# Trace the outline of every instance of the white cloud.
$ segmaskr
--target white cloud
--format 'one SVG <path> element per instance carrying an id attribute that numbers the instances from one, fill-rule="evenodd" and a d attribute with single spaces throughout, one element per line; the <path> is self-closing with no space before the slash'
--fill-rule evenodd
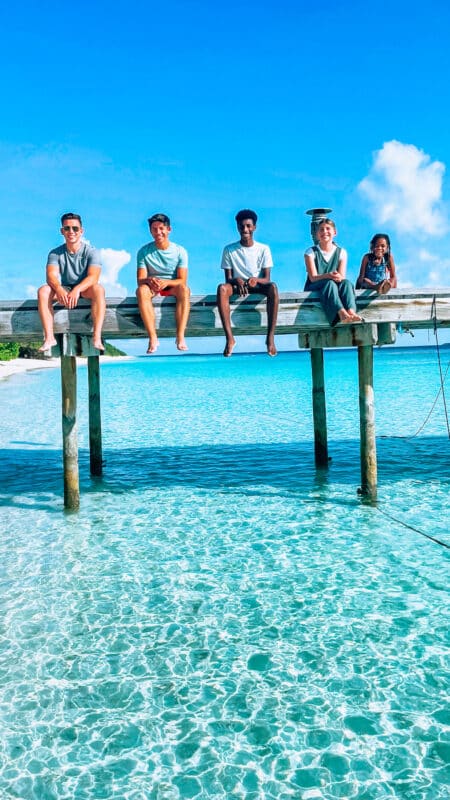
<path id="1" fill-rule="evenodd" d="M 434 254 L 425 249 L 415 250 L 409 247 L 400 261 L 396 263 L 399 288 L 410 288 L 415 286 L 426 287 L 444 287 L 449 285 L 450 259 L 446 256 L 443 257 L 438 254 Z"/>
<path id="2" fill-rule="evenodd" d="M 440 161 L 431 162 L 431 157 L 415 146 L 393 140 L 384 144 L 381 150 L 376 151 L 372 168 L 368 176 L 361 181 L 358 187 L 360 191 L 369 201 L 373 218 L 377 225 L 390 227 L 398 234 L 407 234 L 419 238 L 443 235 L 449 229 L 442 202 L 442 181 L 446 166 Z"/>
<path id="3" fill-rule="evenodd" d="M 449 285 L 448 277 L 450 269 L 450 259 L 436 257 L 430 264 L 428 273 L 426 277 L 426 285 L 432 287 L 444 287 Z"/>
<path id="4" fill-rule="evenodd" d="M 125 250 L 116 250 L 109 248 L 101 248 L 102 264 L 102 269 L 100 282 L 104 286 L 107 297 L 121 297 L 127 295 L 127 289 L 118 282 L 118 278 L 120 270 L 131 261 L 131 255 Z"/>
<path id="5" fill-rule="evenodd" d="M 426 262 L 437 261 L 438 257 L 424 248 L 421 248 L 418 252 L 417 256 L 419 260 L 426 263 Z"/>

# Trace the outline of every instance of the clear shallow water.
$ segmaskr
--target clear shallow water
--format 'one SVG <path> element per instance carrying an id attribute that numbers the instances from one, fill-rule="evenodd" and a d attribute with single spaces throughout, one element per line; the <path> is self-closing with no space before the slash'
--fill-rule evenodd
<path id="1" fill-rule="evenodd" d="M 95 481 L 88 476 L 85 369 L 79 369 L 79 428 L 82 505 L 77 515 L 62 512 L 59 371 L 29 373 L 0 384 L 1 430 L 0 655 L 0 797 L 159 800 L 198 798 L 447 798 L 450 773 L 448 551 L 405 526 L 400 521 L 449 543 L 449 439 L 440 401 L 420 437 L 405 440 L 423 424 L 440 385 L 434 350 L 376 352 L 375 376 L 380 508 L 365 507 L 359 503 L 359 431 L 356 356 L 352 352 L 326 353 L 330 469 L 317 473 L 313 466 L 309 355 L 301 353 L 270 359 L 264 356 L 168 358 L 102 366 L 102 398 L 105 475 Z"/>

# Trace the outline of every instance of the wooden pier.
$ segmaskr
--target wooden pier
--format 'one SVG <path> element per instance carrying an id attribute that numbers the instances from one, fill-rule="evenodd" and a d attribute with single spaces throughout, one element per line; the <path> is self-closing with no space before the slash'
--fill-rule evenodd
<path id="1" fill-rule="evenodd" d="M 366 502 L 375 502 L 377 493 L 377 470 L 373 373 L 373 346 L 395 343 L 397 330 L 436 329 L 450 327 L 450 288 L 391 290 L 387 295 L 379 296 L 368 290 L 357 291 L 357 309 L 364 319 L 363 323 L 329 327 L 315 292 L 281 293 L 276 335 L 297 334 L 299 348 L 309 349 L 311 354 L 315 460 L 318 467 L 328 465 L 328 455 L 324 366 L 324 349 L 340 347 L 357 347 L 358 356 L 361 462 L 361 495 Z M 79 506 L 78 448 L 77 439 L 77 378 L 76 355 L 85 355 L 88 361 L 90 470 L 92 475 L 102 475 L 102 450 L 99 351 L 92 348 L 90 304 L 81 300 L 77 308 L 72 310 L 57 306 L 55 310 L 55 333 L 59 346 L 53 349 L 53 355 L 61 356 L 62 418 L 64 485 L 64 503 L 66 508 L 75 509 Z M 23 301 L 0 301 L 0 342 L 14 341 L 25 342 L 41 340 L 42 332 L 35 299 Z M 103 334 L 105 340 L 146 337 L 135 297 L 108 299 Z M 245 299 L 236 299 L 231 304 L 231 319 L 234 335 L 266 335 L 267 322 L 265 297 L 253 295 Z M 224 336 L 214 294 L 191 297 L 191 311 L 186 337 Z M 175 338 L 173 297 L 155 299 L 158 336 Z"/>

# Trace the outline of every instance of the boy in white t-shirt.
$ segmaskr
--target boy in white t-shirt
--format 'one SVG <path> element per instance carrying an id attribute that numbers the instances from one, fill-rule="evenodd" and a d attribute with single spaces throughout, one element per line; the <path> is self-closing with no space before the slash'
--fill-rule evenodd
<path id="1" fill-rule="evenodd" d="M 217 289 L 217 304 L 226 338 L 226 345 L 223 353 L 226 358 L 231 356 L 236 343 L 231 327 L 230 308 L 230 297 L 234 294 L 244 298 L 251 294 L 264 294 L 267 299 L 267 309 L 268 325 L 266 341 L 268 355 L 273 356 L 277 354 L 274 339 L 279 300 L 277 285 L 270 280 L 270 271 L 273 265 L 271 253 L 268 246 L 254 241 L 253 234 L 256 229 L 257 217 L 256 213 L 249 209 L 243 209 L 237 213 L 235 218 L 240 236 L 240 240 L 225 247 L 222 256 L 221 268 L 225 270 L 225 283 L 220 284 Z"/>

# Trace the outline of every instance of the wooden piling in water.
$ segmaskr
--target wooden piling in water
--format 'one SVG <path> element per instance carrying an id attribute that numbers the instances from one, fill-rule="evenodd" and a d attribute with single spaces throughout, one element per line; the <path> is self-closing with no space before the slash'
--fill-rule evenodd
<path id="1" fill-rule="evenodd" d="M 328 461 L 327 425 L 326 412 L 326 405 L 323 348 L 311 348 L 310 352 L 312 372 L 312 400 L 315 460 L 316 466 L 328 466 Z"/>
<path id="2" fill-rule="evenodd" d="M 99 358 L 97 354 L 96 356 L 88 356 L 88 380 L 89 402 L 89 436 L 90 458 L 90 471 L 93 476 L 101 476 L 103 463 L 102 458 L 102 440 L 101 419 L 100 396 L 100 379 Z"/>
<path id="3" fill-rule="evenodd" d="M 373 346 L 369 345 L 358 346 L 359 401 L 360 415 L 360 449 L 361 471 L 361 495 L 366 502 L 375 503 L 377 498 L 377 458 L 376 449 L 374 395 L 373 380 Z"/>
<path id="4" fill-rule="evenodd" d="M 76 356 L 61 355 L 61 380 L 62 402 L 62 427 L 63 449 L 64 493 L 64 506 L 68 509 L 78 509 L 80 503 L 78 456 L 77 427 L 76 417 L 77 403 L 76 395 L 77 385 L 77 375 Z"/>

